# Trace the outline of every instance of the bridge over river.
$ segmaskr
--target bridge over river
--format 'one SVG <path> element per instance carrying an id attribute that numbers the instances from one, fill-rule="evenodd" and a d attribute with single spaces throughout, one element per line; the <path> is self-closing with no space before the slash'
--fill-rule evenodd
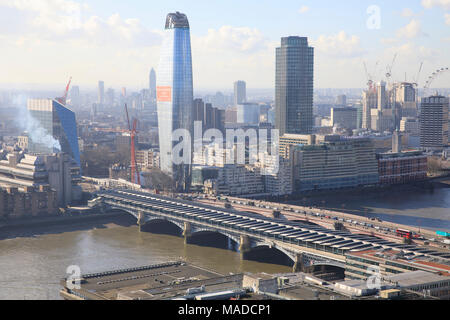
<path id="1" fill-rule="evenodd" d="M 124 190 L 109 190 L 97 192 L 97 198 L 91 201 L 91 206 L 96 206 L 105 210 L 119 209 L 133 215 L 141 228 L 146 225 L 163 221 L 172 223 L 180 228 L 188 244 L 192 237 L 201 233 L 220 233 L 238 244 L 239 250 L 245 260 L 255 250 L 262 247 L 266 247 L 278 250 L 290 258 L 294 263 L 294 272 L 313 266 L 333 266 L 345 269 L 345 253 L 366 250 L 396 249 L 404 252 L 406 256 L 427 256 L 435 258 L 450 259 L 450 254 L 431 250 L 413 245 L 395 243 L 367 235 L 353 234 L 349 232 L 332 230 L 319 226 L 309 225 L 298 222 L 270 218 L 255 214 L 201 204 L 138 191 Z"/>

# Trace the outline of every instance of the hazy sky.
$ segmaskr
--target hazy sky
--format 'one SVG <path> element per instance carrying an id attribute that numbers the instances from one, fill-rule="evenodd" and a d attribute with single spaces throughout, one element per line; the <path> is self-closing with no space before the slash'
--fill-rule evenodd
<path id="1" fill-rule="evenodd" d="M 398 56 L 393 71 L 393 79 L 401 80 L 413 81 L 423 60 L 424 66 L 421 75 L 421 84 L 437 68 L 450 67 L 450 0 L 411 0 L 379 1 L 343 0 L 339 1 L 311 0 L 300 1 L 286 0 L 137 0 L 0 0 L 0 84 L 39 84 L 53 88 L 64 87 L 69 76 L 73 76 L 73 83 L 86 88 L 95 86 L 100 79 L 105 81 L 105 87 L 147 87 L 149 69 L 158 65 L 160 45 L 167 13 L 177 11 L 186 13 L 191 25 L 194 83 L 196 89 L 231 89 L 234 80 L 246 80 L 248 88 L 273 88 L 275 76 L 275 48 L 279 45 L 281 37 L 290 35 L 307 36 L 315 49 L 315 88 L 363 87 L 367 80 L 362 62 L 367 61 L 369 72 L 375 74 L 378 81 L 385 73 L 396 52 Z M 450 87 L 450 75 L 444 75 L 434 83 L 439 87 Z M 375 11 L 367 10 L 376 5 Z"/>

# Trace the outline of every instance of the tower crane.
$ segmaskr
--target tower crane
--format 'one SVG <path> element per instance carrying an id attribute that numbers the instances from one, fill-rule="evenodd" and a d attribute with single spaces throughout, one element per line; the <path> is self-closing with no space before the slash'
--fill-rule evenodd
<path id="1" fill-rule="evenodd" d="M 397 57 L 397 53 L 395 53 L 394 57 L 391 64 L 386 67 L 387 73 L 386 72 L 386 77 L 388 84 L 390 83 L 392 75 L 392 70 L 395 63 Z"/>
<path id="2" fill-rule="evenodd" d="M 68 93 L 72 79 L 72 77 L 71 76 L 64 92 L 63 96 L 61 97 L 56 98 L 57 101 L 64 105 L 66 104 L 66 100 L 67 100 Z"/>
<path id="3" fill-rule="evenodd" d="M 136 160 L 135 145 L 135 138 L 137 135 L 137 123 L 138 121 L 135 117 L 133 120 L 133 127 L 131 127 L 127 105 L 126 103 L 125 106 L 125 110 L 127 119 L 128 129 L 131 139 L 131 155 L 130 159 L 131 165 L 130 164 L 131 170 L 131 182 L 140 185 L 140 175 Z"/>

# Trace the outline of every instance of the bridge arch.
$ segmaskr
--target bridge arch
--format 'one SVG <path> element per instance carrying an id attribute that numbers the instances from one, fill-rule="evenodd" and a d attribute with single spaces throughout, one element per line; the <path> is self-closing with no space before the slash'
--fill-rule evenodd
<path id="1" fill-rule="evenodd" d="M 194 226 L 186 240 L 190 244 L 212 247 L 227 249 L 237 251 L 239 244 L 239 237 L 231 234 L 212 229 L 206 228 L 197 228 Z"/>
<path id="2" fill-rule="evenodd" d="M 268 243 L 257 243 L 252 245 L 248 250 L 241 252 L 244 260 L 251 260 L 266 263 L 284 265 L 291 267 L 295 264 L 296 260 L 296 255 L 293 253 L 281 247 L 274 244 Z"/>

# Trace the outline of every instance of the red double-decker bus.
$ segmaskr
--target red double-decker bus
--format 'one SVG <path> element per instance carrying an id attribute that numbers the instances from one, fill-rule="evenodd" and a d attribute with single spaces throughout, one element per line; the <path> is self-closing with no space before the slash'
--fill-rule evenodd
<path id="1" fill-rule="evenodd" d="M 412 239 L 412 232 L 407 230 L 401 229 L 397 229 L 396 232 L 397 236 L 402 237 L 408 239 Z"/>

